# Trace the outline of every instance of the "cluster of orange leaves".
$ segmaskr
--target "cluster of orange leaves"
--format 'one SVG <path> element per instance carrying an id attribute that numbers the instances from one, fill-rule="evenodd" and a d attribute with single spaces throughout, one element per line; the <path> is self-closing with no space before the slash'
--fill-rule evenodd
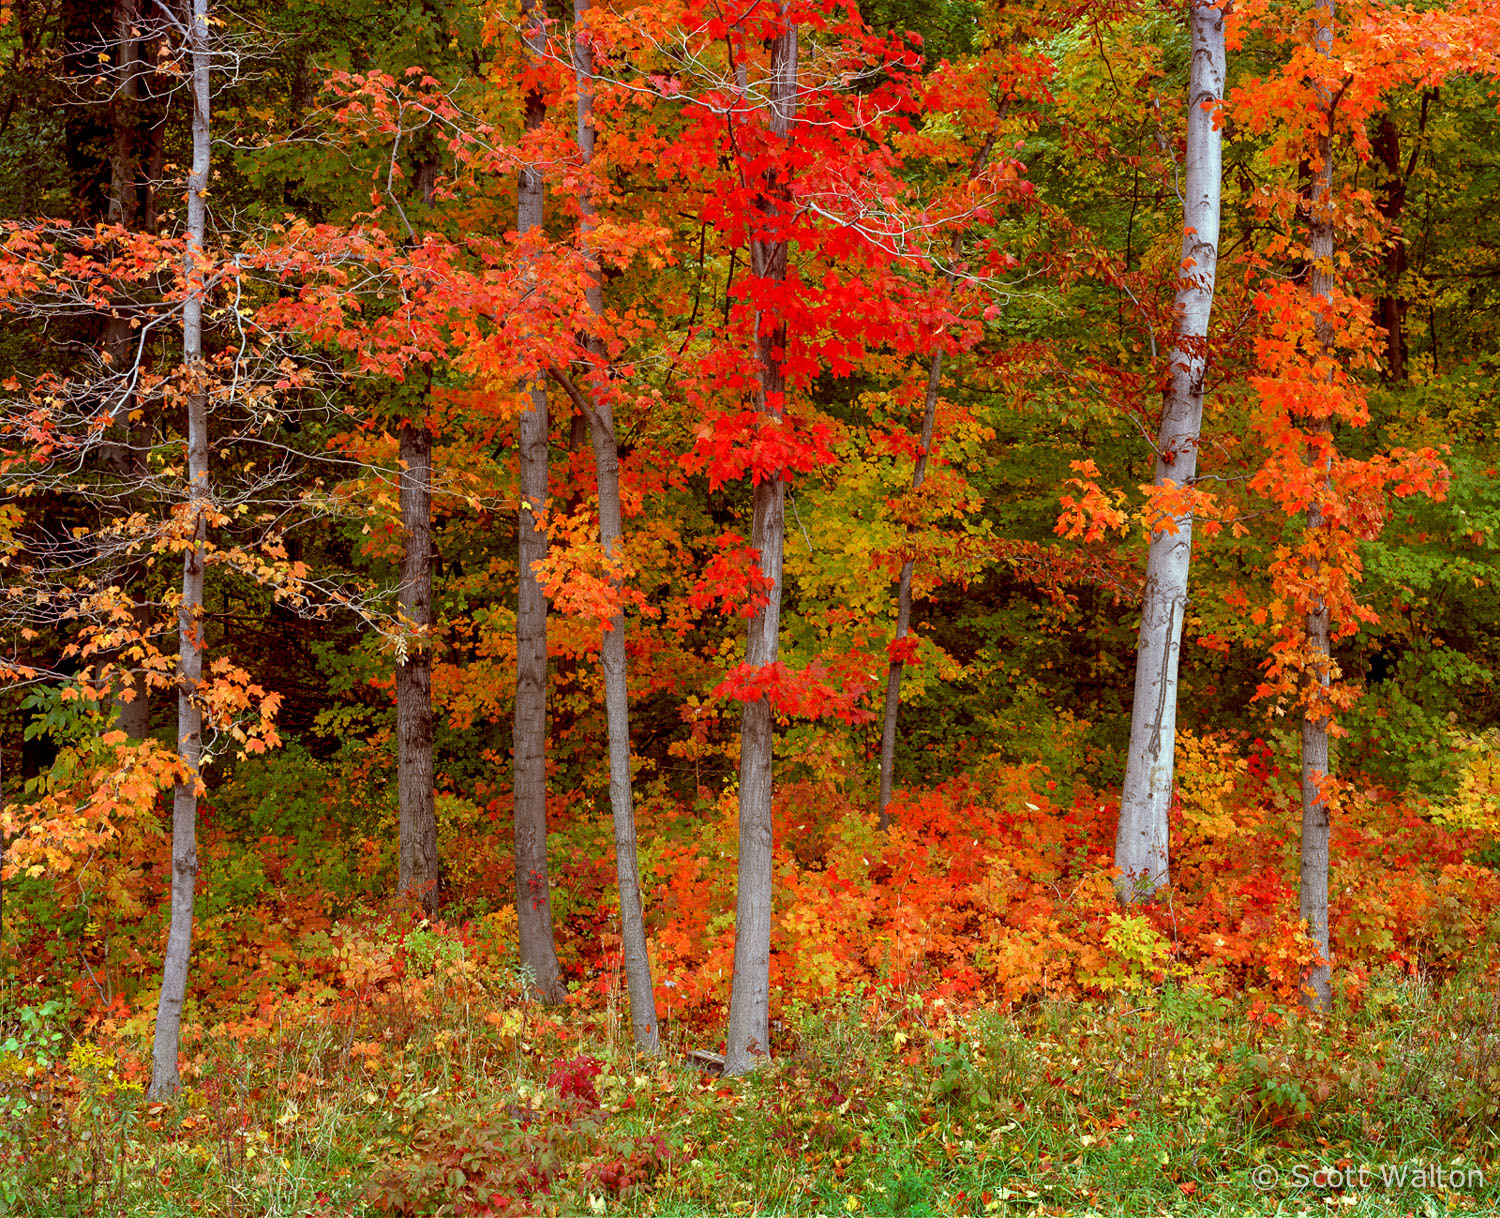
<path id="1" fill-rule="evenodd" d="M 1294 1000 L 1315 951 L 1303 934 L 1297 908 L 1295 807 L 1275 795 L 1268 771 L 1239 761 L 1228 814 L 1213 822 L 1179 806 L 1174 816 L 1175 883 L 1162 901 L 1123 915 L 1114 898 L 1110 857 L 1117 807 L 1082 787 L 1069 804 L 1054 803 L 1044 771 L 1014 767 L 984 781 L 957 779 L 935 790 L 897 797 L 890 832 L 882 834 L 870 816 L 814 783 L 787 786 L 777 806 L 776 920 L 773 932 L 773 1003 L 823 1001 L 880 986 L 957 1006 L 1094 996 L 1167 979 Z M 1474 840 L 1430 825 L 1384 795 L 1344 792 L 1334 840 L 1334 961 L 1348 993 L 1356 995 L 1371 970 L 1384 964 L 1451 970 L 1486 931 L 1500 876 L 1464 859 Z M 722 1014 L 733 966 L 733 821 L 727 818 L 716 831 L 660 848 L 645 880 L 659 1015 L 712 1025 Z M 1159 946 L 1137 957 L 1130 945 L 1137 939 Z"/>
<path id="2" fill-rule="evenodd" d="M 0 840 L 7 842 L 0 878 L 37 877 L 49 872 L 61 876 L 85 865 L 99 852 L 109 849 L 139 816 L 149 817 L 160 793 L 170 789 L 186 776 L 178 755 L 152 740 L 127 741 L 123 732 L 111 731 L 98 738 L 97 747 L 63 748 L 34 799 L 26 804 L 9 804 L 0 809 Z M 108 764 L 100 764 L 99 752 L 109 754 Z"/>
<path id="3" fill-rule="evenodd" d="M 1188 737 L 1179 760 L 1179 795 L 1172 819 L 1173 884 L 1159 902 L 1122 911 L 1112 893 L 1111 851 L 1117 808 L 1082 784 L 1065 800 L 1040 766 L 998 766 L 927 791 L 898 793 L 888 833 L 831 778 L 784 784 L 777 802 L 772 1017 L 794 1004 L 810 1008 L 879 990 L 949 1007 L 1102 997 L 1174 981 L 1292 1001 L 1314 953 L 1300 926 L 1296 894 L 1297 809 L 1263 749 Z M 302 843 L 273 836 L 248 839 L 224 826 L 209 805 L 200 837 L 203 911 L 194 965 L 202 1010 L 265 1019 L 282 1003 L 343 1001 L 414 983 L 402 963 L 408 917 L 384 909 L 391 852 L 373 839 L 349 861 L 356 891 L 330 892 L 322 868 L 340 842 Z M 1371 971 L 1390 965 L 1447 974 L 1483 939 L 1500 896 L 1500 874 L 1469 861 L 1479 835 L 1432 825 L 1385 791 L 1337 790 L 1332 870 L 1334 979 L 1356 1001 Z M 659 1018 L 669 1027 L 720 1028 L 732 974 L 736 874 L 734 800 L 726 796 L 715 808 L 644 810 L 641 819 L 646 912 Z M 623 982 L 608 828 L 559 804 L 554 810 L 553 895 L 560 955 L 585 1004 L 620 991 Z M 154 910 L 164 897 L 165 840 L 158 834 L 154 847 L 109 867 L 113 961 L 82 945 L 118 995 L 150 982 Z M 487 801 L 463 846 L 487 865 L 454 875 L 449 909 L 506 894 L 509 877 L 507 799 Z M 466 959 L 509 958 L 513 917 L 504 909 L 480 923 L 435 928 L 466 945 Z M 121 853 L 116 816 L 67 830 L 74 858 Z M 147 808 L 174 777 L 123 748 L 120 775 L 147 788 L 129 797 Z M 250 904 L 227 897 L 252 858 L 258 894 Z M 13 872 L 35 835 L 25 831 L 10 847 Z M 70 872 L 49 864 L 62 891 Z"/>

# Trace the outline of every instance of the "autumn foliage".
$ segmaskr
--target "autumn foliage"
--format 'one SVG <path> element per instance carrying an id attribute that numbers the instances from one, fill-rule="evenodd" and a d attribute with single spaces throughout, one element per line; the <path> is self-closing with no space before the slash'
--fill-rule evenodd
<path id="1" fill-rule="evenodd" d="M 264 86 L 229 72 L 247 46 L 228 12 L 214 28 L 218 131 L 202 260 L 187 255 L 175 93 L 186 85 L 183 35 L 156 24 L 84 47 L 70 24 L 0 8 L 30 85 L 56 67 L 74 99 L 58 124 L 8 76 L 0 152 L 45 145 L 60 168 L 0 219 L 0 568 L 2 990 L 102 1045 L 69 1076 L 134 1084 L 159 982 L 172 881 L 172 791 L 199 799 L 186 1079 L 207 1078 L 205 1042 L 327 1022 L 347 1030 L 341 1066 L 370 1068 L 451 998 L 509 1054 L 533 1054 L 544 1085 L 506 1110 L 414 1121 L 416 1165 L 375 1173 L 368 1201 L 399 1211 L 526 1212 L 573 1168 L 592 1196 L 628 1203 L 692 1161 L 654 1134 L 610 1140 L 614 1064 L 565 1038 L 566 1019 L 615 1022 L 625 998 L 615 809 L 633 808 L 655 1015 L 669 1049 L 720 1048 L 734 970 L 744 708 L 769 719 L 772 1057 L 805 1018 L 898 1011 L 901 1029 L 1065 1006 L 1114 1011 L 1179 991 L 1281 1020 L 1320 961 L 1299 907 L 1299 734 L 1324 719 L 1335 746 L 1312 792 L 1331 812 L 1329 957 L 1339 1009 L 1361 1013 L 1374 978 L 1447 979 L 1489 958 L 1500 886 L 1497 354 L 1492 169 L 1500 30 L 1493 4 L 1339 4 L 1336 23 L 1258 0 L 1223 7 L 1231 56 L 1222 101 L 1203 102 L 1224 150 L 1222 229 L 1208 337 L 1178 344 L 1205 361 L 1193 473 L 1154 442 L 1177 335 L 1186 69 L 1178 15 L 1146 5 L 861 8 L 824 0 L 726 10 L 671 0 L 550 11 L 525 31 L 499 6 L 374 6 L 270 40 Z M 1191 522 L 1196 551 L 1174 608 L 1171 880 L 1149 903 L 1120 904 L 1113 855 L 1148 545 Z M 545 593 L 543 761 L 552 930 L 569 996 L 548 1013 L 523 1004 L 515 862 L 519 587 L 533 574 Z M 415 656 L 428 664 L 426 770 L 441 870 L 425 917 L 400 898 L 400 688 Z M 1242 1105 L 1257 1128 L 1297 1125 L 1271 1064 L 1245 1067 Z M 933 1105 L 979 1095 L 963 1050 L 932 1035 Z M 544 497 L 522 509 L 522 438 L 546 399 Z M 894 668 L 899 720 L 888 828 L 877 815 L 883 711 Z M 413 544 L 407 438 L 426 441 L 429 546 Z M 203 713 L 201 774 L 170 730 L 181 708 Z M 209 483 L 188 477 L 189 419 L 203 415 Z M 542 181 L 544 217 L 520 231 L 520 177 Z M 772 486 L 780 496 L 775 555 L 753 540 Z M 776 620 L 771 662 L 749 663 L 746 628 Z M 198 609 L 175 574 L 202 549 Z M 202 359 L 181 355 L 191 311 L 201 311 Z M 405 609 L 424 563 L 430 621 Z M 202 676 L 184 676 L 182 640 L 197 640 Z M 1314 645 L 1306 623 L 1326 610 L 1331 646 Z M 797 77 L 775 79 L 790 29 Z M 624 672 L 602 667 L 623 636 Z"/>

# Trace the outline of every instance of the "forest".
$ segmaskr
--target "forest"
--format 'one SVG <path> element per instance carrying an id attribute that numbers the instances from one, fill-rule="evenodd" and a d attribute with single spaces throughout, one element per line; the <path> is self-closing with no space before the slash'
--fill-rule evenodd
<path id="1" fill-rule="evenodd" d="M 335 0 L 0 0 L 0 1215 L 183 1218 L 578 1215 L 1422 1215 L 1500 1211 L 1500 9 L 1492 0 Z"/>

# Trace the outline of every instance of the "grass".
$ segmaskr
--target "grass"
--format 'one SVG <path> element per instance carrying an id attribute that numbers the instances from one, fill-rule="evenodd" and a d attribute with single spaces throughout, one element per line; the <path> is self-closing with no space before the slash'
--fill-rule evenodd
<path id="1" fill-rule="evenodd" d="M 1376 977 L 1358 1005 L 1323 1021 L 1251 1000 L 1169 987 L 1121 995 L 1111 1004 L 1049 1003 L 1011 1011 L 956 1011 L 892 993 L 790 1006 L 780 1014 L 775 1060 L 744 1080 L 711 1079 L 685 1063 L 681 1051 L 709 1039 L 678 1028 L 663 1059 L 635 1059 L 622 1039 L 621 1013 L 608 1004 L 545 1010 L 521 1003 L 514 978 L 434 953 L 429 972 L 345 1001 L 336 997 L 285 1004 L 266 1018 L 189 1030 L 184 1092 L 173 1104 L 146 1104 L 138 1088 L 150 1027 L 145 1017 L 80 1033 L 59 1010 L 10 1017 L 0 1036 L 0 1212 L 36 1218 L 94 1215 L 298 1218 L 406 1213 L 901 1215 L 1412 1215 L 1500 1212 L 1500 1011 L 1493 978 L 1478 970 L 1439 987 L 1402 975 Z"/>

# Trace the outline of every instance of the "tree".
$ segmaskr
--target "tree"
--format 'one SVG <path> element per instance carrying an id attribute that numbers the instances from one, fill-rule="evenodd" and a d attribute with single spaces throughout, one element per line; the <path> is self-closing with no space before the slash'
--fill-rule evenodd
<path id="1" fill-rule="evenodd" d="M 432 435 L 425 417 L 403 419 L 400 426 L 400 468 L 398 476 L 402 539 L 399 604 L 403 646 L 396 659 L 399 837 L 398 892 L 415 897 L 428 917 L 435 916 L 440 906 L 438 845 L 434 802 L 432 676 L 433 583 L 431 510 L 432 492 Z"/>
<path id="2" fill-rule="evenodd" d="M 739 778 L 739 847 L 734 966 L 728 1023 L 725 1074 L 750 1071 L 770 1053 L 769 1018 L 773 848 L 772 803 L 775 714 L 769 697 L 747 699 L 742 715 Z M 786 0 L 777 5 L 778 23 L 768 33 L 769 51 L 767 143 L 755 204 L 759 227 L 750 237 L 750 272 L 771 301 L 786 279 L 792 190 L 783 150 L 792 138 L 797 109 L 798 29 Z M 749 621 L 745 659 L 747 668 L 763 670 L 776 663 L 778 654 L 785 516 L 786 476 L 779 468 L 755 481 L 750 539 L 767 597 Z M 784 361 L 787 345 L 786 320 L 774 306 L 756 312 L 753 334 L 756 342 L 755 410 L 763 419 L 779 423 L 784 416 L 787 385 Z"/>
<path id="3" fill-rule="evenodd" d="M 514 856 L 521 964 L 530 971 L 533 991 L 545 1001 L 561 1001 L 565 994 L 553 937 L 547 852 L 546 749 L 547 724 L 547 599 L 534 566 L 546 559 L 548 539 L 542 521 L 548 494 L 548 402 L 543 374 L 536 373 L 529 387 L 530 409 L 523 408 L 519 418 L 520 503 L 519 512 L 519 586 L 516 625 L 517 660 L 514 729 Z M 546 53 L 545 10 L 542 0 L 525 0 L 522 13 L 523 37 L 532 61 L 524 99 L 526 133 L 539 133 L 546 119 L 546 100 L 539 72 Z M 535 244 L 542 236 L 545 183 L 536 164 L 523 164 L 519 178 L 517 228 L 521 242 Z"/>
<path id="4" fill-rule="evenodd" d="M 49 777 L 35 785 L 6 830 L 27 849 L 47 842 L 59 853 L 115 840 L 124 821 L 149 818 L 158 789 L 173 789 L 168 931 L 157 1010 L 150 1094 L 168 1096 L 177 1089 L 180 1028 L 192 953 L 198 803 L 204 766 L 228 741 L 255 752 L 277 743 L 272 719 L 278 705 L 225 656 L 205 663 L 210 618 L 204 596 L 207 567 L 249 575 L 278 599 L 295 598 L 296 564 L 285 562 L 278 513 L 251 513 L 287 475 L 294 451 L 284 446 L 269 472 L 241 449 L 223 481 L 209 481 L 210 418 L 232 404 L 241 412 L 216 435 L 227 450 L 257 442 L 276 426 L 273 384 L 295 381 L 294 367 L 242 306 L 244 260 L 210 250 L 211 93 L 233 70 L 241 47 L 211 33 L 208 7 L 201 3 L 184 14 L 163 11 L 128 33 L 159 48 L 150 67 L 151 88 L 160 91 L 184 80 L 192 151 L 181 229 L 168 235 L 104 221 L 80 227 L 46 219 L 7 223 L 0 258 L 0 308 L 44 326 L 61 316 L 109 314 L 120 335 L 101 349 L 80 343 L 58 367 L 45 360 L 8 378 L 0 427 L 6 495 L 20 529 L 8 541 L 12 588 L 6 622 L 26 641 L 49 628 L 60 658 L 54 666 L 6 665 L 7 680 L 45 681 L 83 724 L 141 675 L 153 689 L 176 688 L 178 705 L 177 748 L 173 753 L 116 729 L 95 728 L 85 752 L 92 790 Z M 156 616 L 133 581 L 164 559 L 181 565 L 180 585 Z M 236 521 L 254 543 L 221 545 L 210 538 Z M 123 430 L 130 460 L 114 460 Z M 212 308 L 216 291 L 230 298 L 232 308 Z M 15 602 L 24 587 L 31 607 L 18 614 Z M 48 871 L 46 860 L 28 865 L 29 875 Z M 175 657 L 157 645 L 175 635 Z M 176 326 L 181 325 L 180 361 L 174 353 Z M 125 169 L 111 181 L 130 182 Z"/>
<path id="5" fill-rule="evenodd" d="M 1386 333 L 1386 376 L 1392 382 L 1403 383 L 1408 380 L 1405 316 L 1407 310 L 1406 287 L 1402 282 L 1408 266 L 1408 241 L 1404 230 L 1408 185 L 1416 166 L 1428 123 L 1430 106 L 1437 96 L 1437 89 L 1422 89 L 1417 132 L 1405 166 L 1401 162 L 1401 138 L 1395 117 L 1389 107 L 1381 113 L 1373 146 L 1384 174 L 1378 203 L 1380 214 L 1391 230 L 1387 235 L 1383 288 L 1377 303 L 1378 318 Z"/>
<path id="6" fill-rule="evenodd" d="M 399 609 L 404 646 L 398 654 L 396 675 L 399 829 L 398 892 L 414 896 L 428 917 L 436 916 L 441 900 L 433 763 L 432 651 L 433 644 L 432 435 L 426 416 L 433 386 L 430 364 L 423 371 L 418 416 L 403 418 L 399 428 L 400 466 L 398 480 L 402 533 Z M 423 204 L 431 207 L 438 164 L 434 156 L 420 159 L 414 178 Z M 409 244 L 416 244 L 416 234 L 407 223 Z"/>
<path id="7" fill-rule="evenodd" d="M 599 509 L 599 537 L 611 589 L 616 599 L 622 594 L 624 554 L 619 451 L 607 378 L 608 353 L 603 332 L 604 314 L 603 273 L 594 239 L 598 221 L 591 175 L 595 151 L 593 33 L 588 24 L 589 0 L 574 0 L 575 21 L 573 51 L 577 97 L 577 145 L 581 170 L 577 192 L 579 246 L 589 264 L 584 294 L 592 331 L 584 337 L 583 346 L 591 376 L 586 397 L 568 376 L 552 369 L 588 424 L 594 449 Z M 604 626 L 600 655 L 604 684 L 609 757 L 609 776 L 622 947 L 634 1043 L 639 1051 L 654 1054 L 660 1049 L 654 994 L 644 926 L 634 810 L 624 606 L 620 603 Z"/>
<path id="8" fill-rule="evenodd" d="M 166 133 L 165 113 L 158 99 L 142 96 L 142 83 L 149 79 L 145 66 L 148 55 L 158 50 L 157 41 L 142 36 L 154 24 L 144 20 L 137 0 L 114 0 L 113 39 L 108 45 L 114 68 L 109 111 L 113 135 L 109 181 L 107 221 L 126 230 L 154 231 L 156 224 L 156 183 L 162 175 Z M 124 480 L 144 482 L 145 444 L 140 441 L 148 426 L 141 413 L 138 395 L 125 394 L 116 411 L 115 430 L 122 434 L 120 443 L 111 446 L 107 454 Z M 150 730 L 150 685 L 144 670 L 124 673 L 116 695 L 116 722 L 131 739 L 143 740 Z M 128 311 L 116 311 L 106 319 L 103 344 L 111 364 L 121 368 L 133 363 Z M 134 614 L 143 628 L 150 615 L 146 606 L 138 604 Z M 128 584 L 139 587 L 145 573 L 138 569 L 128 572 Z"/>
<path id="9" fill-rule="evenodd" d="M 699 610 L 717 601 L 748 620 L 745 651 L 714 690 L 715 699 L 740 702 L 736 920 L 725 1070 L 744 1073 L 768 1056 L 774 842 L 772 810 L 778 721 L 833 716 L 852 724 L 872 718 L 866 702 L 875 685 L 866 657 L 829 665 L 821 656 L 796 669 L 780 658 L 787 493 L 792 481 L 834 464 L 833 423 L 817 409 L 815 393 L 854 373 L 874 352 L 930 355 L 933 330 L 952 319 L 933 303 L 930 279 L 902 272 L 931 266 L 927 235 L 950 228 L 951 218 L 909 206 L 893 132 L 910 135 L 920 103 L 915 78 L 920 59 L 901 36 L 869 32 L 853 8 L 825 3 L 788 4 L 733 21 L 685 10 L 670 46 L 647 39 L 669 62 L 671 74 L 648 74 L 634 86 L 680 103 L 691 120 L 663 159 L 699 192 L 698 214 L 722 234 L 730 248 L 722 323 L 711 320 L 689 334 L 680 384 L 684 398 L 702 412 L 687 468 L 706 473 L 711 494 L 728 482 L 748 479 L 749 536 L 725 529 L 689 600 Z M 798 35 L 820 30 L 817 54 L 802 60 Z M 730 282 L 744 248 L 749 272 Z"/>
<path id="10" fill-rule="evenodd" d="M 1142 604 L 1131 727 L 1115 848 L 1118 893 L 1125 902 L 1148 896 L 1169 881 L 1168 812 L 1172 796 L 1179 658 L 1183 622 L 1187 609 L 1193 521 L 1193 497 L 1209 352 L 1208 339 L 1218 255 L 1222 166 L 1222 109 L 1226 80 L 1224 11 L 1211 0 L 1191 0 L 1189 18 L 1191 43 L 1183 191 L 1183 233 L 1173 319 L 1173 343 L 1167 358 L 1167 382 L 1156 449 L 1151 535 Z"/>
<path id="11" fill-rule="evenodd" d="M 205 552 L 210 505 L 208 388 L 203 345 L 203 316 L 205 297 L 207 205 L 212 149 L 209 9 L 207 0 L 195 0 L 185 22 L 172 19 L 189 51 L 192 160 L 188 178 L 183 316 L 183 357 L 187 419 L 187 499 L 180 519 L 183 545 L 181 598 L 178 608 L 178 751 L 185 773 L 173 792 L 171 910 L 155 1032 L 150 1095 L 156 1099 L 176 1092 L 179 1086 L 178 1059 L 181 1020 L 192 943 L 194 886 L 198 868 L 196 842 L 203 718 L 198 699 L 203 670 L 203 607 Z"/>
<path id="12" fill-rule="evenodd" d="M 1261 403 L 1256 426 L 1271 451 L 1249 486 L 1270 495 L 1289 516 L 1306 513 L 1298 545 L 1280 547 L 1270 568 L 1277 595 L 1257 619 L 1273 616 L 1279 629 L 1257 697 L 1273 696 L 1301 712 L 1301 822 L 1299 908 L 1318 959 L 1304 979 L 1304 1001 L 1315 1010 L 1331 1009 L 1329 882 L 1331 820 L 1342 791 L 1331 770 L 1330 738 L 1343 732 L 1335 716 L 1354 705 L 1360 691 L 1335 662 L 1332 644 L 1378 618 L 1353 592 L 1364 567 L 1359 544 L 1380 536 L 1393 498 L 1417 494 L 1445 497 L 1449 473 L 1434 449 L 1392 449 L 1361 460 L 1341 454 L 1334 432 L 1335 422 L 1363 428 L 1371 418 L 1362 375 L 1381 369 L 1390 348 L 1371 324 L 1367 304 L 1340 282 L 1340 270 L 1353 261 L 1339 250 L 1336 235 L 1341 227 L 1359 237 L 1383 227 L 1363 196 L 1358 206 L 1335 194 L 1334 137 L 1341 124 L 1351 134 L 1357 152 L 1367 154 L 1367 120 L 1385 108 L 1385 93 L 1400 83 L 1432 87 L 1452 72 L 1493 71 L 1493 15 L 1469 6 L 1399 15 L 1407 27 L 1401 37 L 1391 33 L 1392 11 L 1380 5 L 1347 5 L 1343 35 L 1336 30 L 1334 0 L 1321 0 L 1314 9 L 1310 40 L 1295 50 L 1279 84 L 1248 87 L 1243 114 L 1264 129 L 1267 111 L 1297 116 L 1283 131 L 1287 144 L 1303 149 L 1306 197 L 1298 202 L 1309 232 L 1304 283 L 1272 282 L 1259 293 L 1258 375 L 1251 378 Z"/>
<path id="13" fill-rule="evenodd" d="M 1299 909 L 1320 958 L 1306 978 L 1306 1003 L 1321 1012 L 1331 1009 L 1328 891 L 1330 815 L 1326 785 L 1329 779 L 1329 715 L 1326 704 L 1333 668 L 1329 637 L 1330 615 L 1326 597 L 1316 594 L 1305 615 L 1306 646 L 1310 658 L 1309 675 L 1317 690 L 1301 721 L 1301 779 L 1302 819 L 1300 857 Z M 1310 268 L 1307 287 L 1318 314 L 1314 329 L 1322 358 L 1330 359 L 1333 345 L 1332 323 L 1327 307 L 1333 296 L 1334 210 L 1333 130 L 1335 100 L 1329 72 L 1314 84 L 1317 101 L 1309 217 Z M 1313 43 L 1327 73 L 1334 39 L 1335 0 L 1316 0 L 1313 12 Z M 1323 481 L 1334 457 L 1331 421 L 1326 415 L 1314 433 L 1319 442 L 1311 449 L 1310 462 L 1321 466 Z M 1314 535 L 1325 523 L 1324 504 L 1315 497 L 1307 509 L 1306 532 Z M 1317 577 L 1319 558 L 1309 558 L 1309 576 Z"/>
<path id="14" fill-rule="evenodd" d="M 897 616 L 883 709 L 878 802 L 878 822 L 883 830 L 890 825 L 889 806 L 893 794 L 895 756 L 902 678 L 906 662 L 905 654 L 912 609 L 912 581 L 915 564 L 913 555 L 903 559 L 898 583 Z M 941 383 L 944 347 L 941 336 L 933 344 L 928 369 L 918 451 L 911 482 L 912 493 L 920 491 L 926 479 L 927 462 L 932 448 Z M 944 279 L 950 294 L 958 278 L 958 262 L 962 249 L 963 233 L 960 228 L 951 239 Z M 997 135 L 992 132 L 975 155 L 968 176 L 971 182 L 984 170 Z"/>

